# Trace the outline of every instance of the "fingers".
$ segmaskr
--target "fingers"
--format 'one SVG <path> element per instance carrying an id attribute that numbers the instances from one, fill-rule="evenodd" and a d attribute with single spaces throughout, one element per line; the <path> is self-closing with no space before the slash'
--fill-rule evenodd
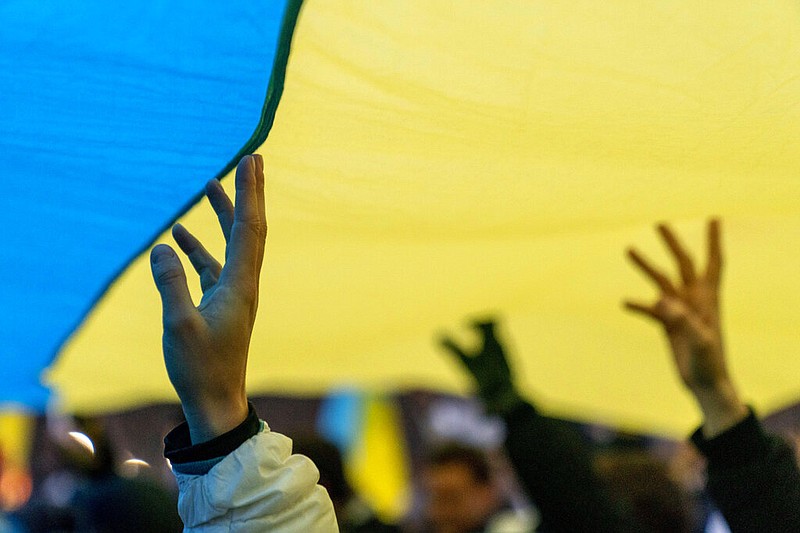
<path id="1" fill-rule="evenodd" d="M 258 154 L 254 154 L 253 156 L 256 162 L 257 195 L 259 212 L 262 216 L 266 226 L 265 184 L 264 165 L 262 156 Z M 257 270 L 260 272 L 263 261 L 264 255 L 265 239 L 261 241 L 261 252 L 259 256 L 259 261 L 257 265 Z"/>
<path id="2" fill-rule="evenodd" d="M 627 309 L 635 313 L 641 314 L 660 322 L 668 332 L 681 329 L 690 333 L 693 338 L 705 343 L 709 336 L 709 329 L 700 316 L 689 308 L 684 302 L 677 298 L 666 297 L 661 299 L 653 305 L 647 305 L 633 301 L 625 301 L 624 304 Z"/>
<path id="3" fill-rule="evenodd" d="M 722 262 L 722 253 L 721 238 L 720 223 L 719 219 L 711 219 L 708 224 L 708 262 L 706 270 L 706 278 L 717 287 L 721 278 Z"/>
<path id="4" fill-rule="evenodd" d="M 187 256 L 200 278 L 201 286 L 204 293 L 217 282 L 221 271 L 221 265 L 205 248 L 202 243 L 180 224 L 176 224 L 172 230 L 173 237 L 180 248 Z"/>
<path id="5" fill-rule="evenodd" d="M 633 301 L 625 301 L 624 304 L 627 309 L 636 313 L 649 317 L 661 323 L 668 331 L 673 329 L 677 326 L 684 324 L 688 317 L 687 309 L 678 300 L 670 298 L 663 298 L 653 305 L 648 305 Z"/>
<path id="6" fill-rule="evenodd" d="M 628 250 L 628 256 L 637 267 L 659 286 L 663 293 L 671 295 L 676 295 L 677 291 L 668 277 L 651 265 L 639 252 L 632 248 Z"/>
<path id="7" fill-rule="evenodd" d="M 244 283 L 255 293 L 250 296 L 257 298 L 257 286 L 261 263 L 263 259 L 264 245 L 267 229 L 263 201 L 259 201 L 259 196 L 263 196 L 263 171 L 259 172 L 258 160 L 260 156 L 244 156 L 237 167 L 235 180 L 236 192 L 234 215 L 227 252 L 227 261 L 221 275 L 221 280 L 231 281 L 238 284 Z"/>
<path id="8" fill-rule="evenodd" d="M 465 351 L 449 336 L 444 335 L 440 337 L 439 342 L 440 346 L 441 346 L 453 354 L 463 362 L 468 361 L 468 357 Z"/>
<path id="9" fill-rule="evenodd" d="M 655 306 L 648 305 L 637 302 L 627 300 L 623 302 L 625 308 L 635 313 L 641 314 L 655 320 L 661 322 L 662 318 L 657 312 Z"/>
<path id="10" fill-rule="evenodd" d="M 676 260 L 683 282 L 688 285 L 694 283 L 696 279 L 694 264 L 690 256 L 681 244 L 678 239 L 668 226 L 664 224 L 659 224 L 657 228 L 660 234 Z"/>
<path id="11" fill-rule="evenodd" d="M 209 181 L 206 185 L 206 195 L 212 207 L 217 215 L 226 243 L 230 241 L 231 232 L 234 216 L 234 207 L 219 181 L 215 179 Z"/>
<path id="12" fill-rule="evenodd" d="M 162 300 L 162 315 L 165 328 L 170 328 L 187 322 L 196 313 L 188 288 L 185 274 L 182 264 L 172 248 L 167 245 L 161 244 L 153 248 L 150 255 L 153 278 Z"/>
<path id="13" fill-rule="evenodd" d="M 492 339 L 495 337 L 495 333 L 496 321 L 493 319 L 485 319 L 476 321 L 472 324 L 475 329 L 479 331 L 485 340 Z"/>

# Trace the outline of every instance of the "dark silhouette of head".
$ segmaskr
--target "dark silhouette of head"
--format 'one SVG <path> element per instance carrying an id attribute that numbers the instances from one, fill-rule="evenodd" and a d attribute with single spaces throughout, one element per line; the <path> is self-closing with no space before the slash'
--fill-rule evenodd
<path id="1" fill-rule="evenodd" d="M 638 518 L 639 522 L 647 526 L 649 531 L 656 533 L 690 533 L 695 519 L 695 510 L 688 494 L 671 478 L 666 464 L 646 451 L 629 449 L 602 453 L 596 460 L 596 468 L 614 498 L 628 506 Z"/>
<path id="2" fill-rule="evenodd" d="M 485 454 L 481 450 L 456 443 L 448 443 L 435 449 L 427 456 L 423 473 L 423 481 L 426 493 L 425 513 L 432 529 L 437 533 L 463 533 L 483 526 L 500 507 L 500 501 L 490 466 Z"/>

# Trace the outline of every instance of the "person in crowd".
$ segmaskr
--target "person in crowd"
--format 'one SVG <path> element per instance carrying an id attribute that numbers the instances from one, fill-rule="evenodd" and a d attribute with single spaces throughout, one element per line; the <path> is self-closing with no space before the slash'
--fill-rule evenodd
<path id="1" fill-rule="evenodd" d="M 454 356 L 473 377 L 477 385 L 477 393 L 490 413 L 501 416 L 506 425 L 505 450 L 521 483 L 538 509 L 540 517 L 539 531 L 572 533 L 587 532 L 640 533 L 648 531 L 636 518 L 632 507 L 614 499 L 594 469 L 591 449 L 580 434 L 566 423 L 543 415 L 529 402 L 524 399 L 515 387 L 512 373 L 503 345 L 497 337 L 495 320 L 483 320 L 472 323 L 481 338 L 478 348 L 469 349 L 458 344 L 448 335 L 440 339 L 441 346 Z"/>
<path id="2" fill-rule="evenodd" d="M 422 476 L 425 492 L 425 517 L 431 533 L 473 533 L 482 532 L 527 533 L 533 531 L 534 524 L 531 518 L 512 511 L 503 501 L 485 453 L 481 450 L 458 443 L 447 443 L 439 446 L 430 453 L 425 461 Z"/>
<path id="3" fill-rule="evenodd" d="M 644 449 L 619 449 L 600 452 L 595 459 L 595 468 L 615 500 L 626 502 L 648 533 L 692 533 L 702 526 L 700 522 L 699 510 L 692 500 L 692 496 L 671 477 L 667 464 L 651 452 Z"/>
<path id="4" fill-rule="evenodd" d="M 625 304 L 628 309 L 654 320 L 661 325 L 669 343 L 674 364 L 683 383 L 695 400 L 703 417 L 702 425 L 690 438 L 707 459 L 707 489 L 728 523 L 732 532 L 773 532 L 800 531 L 800 474 L 791 447 L 781 439 L 764 431 L 753 411 L 744 405 L 728 370 L 722 332 L 720 309 L 720 286 L 723 262 L 719 220 L 711 220 L 708 225 L 708 256 L 705 269 L 698 269 L 693 259 L 668 225 L 659 225 L 657 229 L 677 264 L 680 279 L 674 280 L 652 264 L 644 255 L 632 248 L 628 250 L 628 257 L 658 288 L 660 295 L 653 305 L 628 300 Z"/>
<path id="5" fill-rule="evenodd" d="M 265 211 L 263 160 L 258 154 L 242 157 L 235 174 L 235 208 L 217 180 L 207 183 L 206 194 L 217 215 L 226 243 L 226 262 L 223 267 L 188 230 L 176 224 L 172 235 L 199 275 L 203 296 L 196 307 L 188 290 L 186 274 L 175 251 L 169 245 L 156 245 L 151 252 L 151 270 L 162 301 L 164 358 L 168 376 L 180 400 L 187 421 L 165 436 L 165 455 L 171 462 L 179 487 L 179 513 L 187 531 L 218 532 L 328 533 L 338 531 L 332 503 L 325 489 L 317 484 L 319 473 L 310 459 L 293 453 L 291 440 L 270 430 L 258 417 L 246 396 L 245 381 L 249 344 L 258 306 L 258 289 L 267 229 Z"/>
<path id="6" fill-rule="evenodd" d="M 309 457 L 317 467 L 320 473 L 319 484 L 326 488 L 331 498 L 339 527 L 341 533 L 399 533 L 400 529 L 396 526 L 382 521 L 368 504 L 356 494 L 348 481 L 344 470 L 341 453 L 334 444 L 318 436 L 305 436 L 294 440 L 294 452 Z"/>

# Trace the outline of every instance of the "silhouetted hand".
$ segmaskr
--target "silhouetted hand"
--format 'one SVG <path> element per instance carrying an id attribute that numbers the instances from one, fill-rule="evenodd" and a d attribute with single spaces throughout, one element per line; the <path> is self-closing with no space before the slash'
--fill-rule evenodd
<path id="1" fill-rule="evenodd" d="M 478 394 L 484 401 L 491 412 L 501 413 L 520 399 L 515 389 L 511 370 L 507 361 L 504 349 L 495 335 L 496 321 L 490 320 L 473 322 L 472 327 L 481 334 L 481 342 L 479 348 L 472 350 L 468 350 L 460 346 L 449 336 L 442 336 L 439 341 L 441 345 L 456 357 L 473 377 L 478 384 Z"/>
<path id="2" fill-rule="evenodd" d="M 691 257 L 667 225 L 658 225 L 658 231 L 677 262 L 680 273 L 680 282 L 676 283 L 655 267 L 641 254 L 633 248 L 628 250 L 628 256 L 639 269 L 659 287 L 660 297 L 652 306 L 630 301 L 624 302 L 627 308 L 658 321 L 663 327 L 669 342 L 676 367 L 683 382 L 696 398 L 705 418 L 703 430 L 707 437 L 715 436 L 747 416 L 747 410 L 741 402 L 727 370 L 719 312 L 719 296 L 722 262 L 719 220 L 711 220 L 708 225 L 708 259 L 705 271 L 701 272 L 697 270 Z"/>
<path id="3" fill-rule="evenodd" d="M 260 155 L 244 156 L 237 166 L 235 181 L 236 195 L 235 208 L 217 180 L 211 180 L 206 187 L 206 194 L 218 217 L 226 242 L 226 261 L 223 268 L 194 236 L 180 225 L 173 226 L 173 235 L 178 245 L 187 256 L 200 277 L 203 296 L 196 308 L 188 290 L 186 275 L 179 259 L 172 248 L 162 244 L 154 247 L 151 253 L 151 266 L 154 279 L 161 296 L 163 311 L 163 350 L 168 375 L 181 401 L 193 444 L 209 440 L 234 428 L 244 420 L 248 413 L 245 383 L 247 356 L 258 303 L 259 281 L 267 229 L 265 211 L 263 161 Z"/>

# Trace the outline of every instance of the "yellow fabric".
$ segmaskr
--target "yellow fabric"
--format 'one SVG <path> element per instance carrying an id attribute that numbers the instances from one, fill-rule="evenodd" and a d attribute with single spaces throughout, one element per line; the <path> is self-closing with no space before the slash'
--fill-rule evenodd
<path id="1" fill-rule="evenodd" d="M 632 242 L 668 265 L 649 224 L 670 219 L 695 250 L 701 249 L 702 221 L 712 213 L 723 216 L 727 258 L 724 299 L 731 367 L 749 400 L 764 411 L 797 399 L 800 277 L 795 270 L 800 261 L 800 97 L 800 5 L 790 1 L 510 2 L 455 2 L 443 0 L 373 2 L 308 0 L 301 14 L 275 127 L 259 152 L 266 156 L 269 230 L 261 303 L 249 369 L 250 392 L 318 392 L 348 382 L 374 389 L 421 386 L 466 392 L 468 383 L 458 366 L 437 350 L 432 340 L 437 329 L 458 327 L 466 314 L 499 311 L 514 345 L 521 388 L 559 413 L 681 435 L 698 420 L 675 376 L 658 329 L 620 310 L 623 296 L 650 298 L 655 293 L 624 260 L 624 248 Z M 173 398 L 160 357 L 160 303 L 144 256 L 127 271 L 71 341 L 49 376 L 70 409 L 96 411 Z M 211 209 L 204 203 L 182 220 L 222 257 L 221 241 Z"/>
<path id="2" fill-rule="evenodd" d="M 5 467 L 25 468 L 29 463 L 30 450 L 33 436 L 34 420 L 29 413 L 13 409 L 0 410 L 0 454 Z"/>

